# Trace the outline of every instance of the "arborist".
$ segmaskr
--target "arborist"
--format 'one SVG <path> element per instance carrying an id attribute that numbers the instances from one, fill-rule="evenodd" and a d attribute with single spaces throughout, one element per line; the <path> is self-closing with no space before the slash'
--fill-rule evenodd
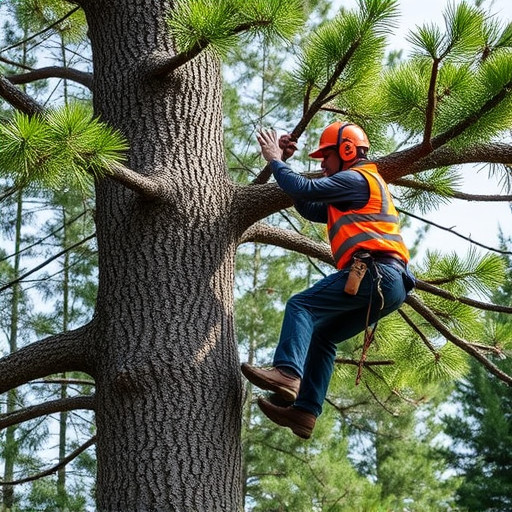
<path id="1" fill-rule="evenodd" d="M 321 160 L 322 178 L 310 179 L 293 172 L 282 158 L 293 155 L 296 145 L 287 135 L 278 138 L 274 130 L 262 130 L 257 136 L 263 158 L 267 161 L 280 188 L 294 200 L 294 206 L 302 216 L 311 221 L 327 223 L 329 239 L 337 271 L 320 280 L 310 288 L 291 297 L 287 302 L 278 345 L 270 368 L 260 368 L 244 363 L 241 371 L 249 381 L 260 388 L 275 393 L 269 400 L 260 396 L 257 403 L 265 415 L 278 425 L 290 428 L 298 436 L 307 440 L 311 435 L 317 418 L 320 414 L 334 367 L 337 344 L 365 331 L 365 341 L 357 378 L 357 382 L 378 320 L 399 308 L 414 285 L 414 278 L 408 269 L 409 253 L 400 233 L 398 216 L 386 183 L 378 172 L 377 165 L 367 159 L 369 144 L 368 137 L 361 127 L 351 123 L 338 121 L 327 126 L 321 135 L 318 148 L 309 156 Z"/>

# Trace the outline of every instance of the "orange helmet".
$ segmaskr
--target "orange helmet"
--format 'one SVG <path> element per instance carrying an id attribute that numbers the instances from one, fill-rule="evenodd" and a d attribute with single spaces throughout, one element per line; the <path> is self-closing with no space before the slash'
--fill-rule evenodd
<path id="1" fill-rule="evenodd" d="M 357 154 L 357 147 L 369 148 L 369 141 L 365 132 L 358 126 L 351 123 L 338 121 L 327 126 L 321 134 L 319 146 L 316 150 L 308 155 L 313 158 L 323 158 L 322 152 L 325 148 L 332 147 L 337 148 L 341 159 L 344 161 L 350 161 L 356 158 Z"/>

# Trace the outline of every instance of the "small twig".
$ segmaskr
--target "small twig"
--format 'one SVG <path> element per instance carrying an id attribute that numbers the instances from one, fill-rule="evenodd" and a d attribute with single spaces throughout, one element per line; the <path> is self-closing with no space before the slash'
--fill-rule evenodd
<path id="1" fill-rule="evenodd" d="M 395 411 L 393 411 L 386 406 L 376 395 L 367 383 L 365 383 L 365 386 L 370 393 L 374 399 L 383 409 L 394 417 L 398 417 L 400 415 Z"/>
<path id="2" fill-rule="evenodd" d="M 404 320 L 413 330 L 420 338 L 434 356 L 437 361 L 440 357 L 440 354 L 438 353 L 433 345 L 427 337 L 412 320 L 400 307 L 397 311 Z"/>
<path id="3" fill-rule="evenodd" d="M 34 39 L 55 27 L 72 15 L 82 7 L 78 6 L 70 11 L 62 17 L 48 26 L 42 30 L 30 36 L 25 39 L 0 50 L 0 53 L 2 53 L 22 45 Z"/>
<path id="4" fill-rule="evenodd" d="M 411 217 L 438 228 L 449 232 L 458 237 L 468 241 L 473 244 L 486 249 L 490 251 L 496 252 L 502 254 L 512 255 L 512 251 L 505 251 L 490 247 L 478 242 L 455 231 L 451 228 L 447 228 L 428 220 L 421 217 L 415 215 L 402 209 L 397 207 L 397 211 Z"/>
<path id="5" fill-rule="evenodd" d="M 4 257 L 5 258 L 0 258 L 0 262 L 7 260 L 28 250 L 35 246 L 40 244 L 49 238 L 50 238 L 66 227 L 78 220 L 88 212 L 85 209 L 84 211 L 75 217 L 76 218 L 71 219 L 53 231 L 45 237 L 23 248 L 16 252 Z"/>
<path id="6" fill-rule="evenodd" d="M 395 360 L 381 360 L 377 361 L 364 361 L 363 365 L 366 366 L 378 366 L 391 365 L 395 364 Z M 342 364 L 346 364 L 358 366 L 360 362 L 358 360 L 342 358 L 336 358 L 334 363 Z"/>
<path id="7" fill-rule="evenodd" d="M 94 232 L 93 234 L 70 246 L 66 248 L 54 255 L 24 274 L 2 286 L 0 286 L 0 293 L 25 279 L 27 277 L 40 270 L 53 261 L 79 246 L 92 239 L 97 235 Z"/>

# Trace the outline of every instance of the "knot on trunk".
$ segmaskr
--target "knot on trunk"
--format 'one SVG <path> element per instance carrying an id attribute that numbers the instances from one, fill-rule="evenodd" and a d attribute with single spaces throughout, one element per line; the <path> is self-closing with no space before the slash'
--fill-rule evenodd
<path id="1" fill-rule="evenodd" d="M 115 385 L 119 390 L 121 392 L 136 392 L 138 388 L 137 380 L 135 374 L 135 372 L 125 367 L 118 370 L 115 376 L 114 381 Z"/>

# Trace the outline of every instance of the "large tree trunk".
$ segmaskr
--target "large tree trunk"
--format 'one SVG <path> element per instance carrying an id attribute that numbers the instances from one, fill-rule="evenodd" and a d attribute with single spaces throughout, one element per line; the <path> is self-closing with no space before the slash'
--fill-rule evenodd
<path id="1" fill-rule="evenodd" d="M 91 2 L 85 5 L 94 57 L 94 103 L 96 114 L 124 133 L 130 143 L 128 166 L 144 175 L 160 177 L 168 185 L 168 198 L 161 201 L 146 201 L 109 179 L 97 184 L 97 231 L 100 267 L 96 318 L 95 374 L 97 389 L 97 451 L 98 467 L 97 498 L 99 511 L 234 511 L 240 508 L 241 495 L 240 430 L 241 384 L 232 316 L 234 261 L 238 233 L 232 210 L 234 188 L 227 175 L 222 142 L 222 112 L 220 64 L 201 55 L 165 79 L 152 78 L 144 71 L 154 52 L 170 56 L 174 53 L 165 26 L 165 2 L 122 0 L 114 2 Z"/>

